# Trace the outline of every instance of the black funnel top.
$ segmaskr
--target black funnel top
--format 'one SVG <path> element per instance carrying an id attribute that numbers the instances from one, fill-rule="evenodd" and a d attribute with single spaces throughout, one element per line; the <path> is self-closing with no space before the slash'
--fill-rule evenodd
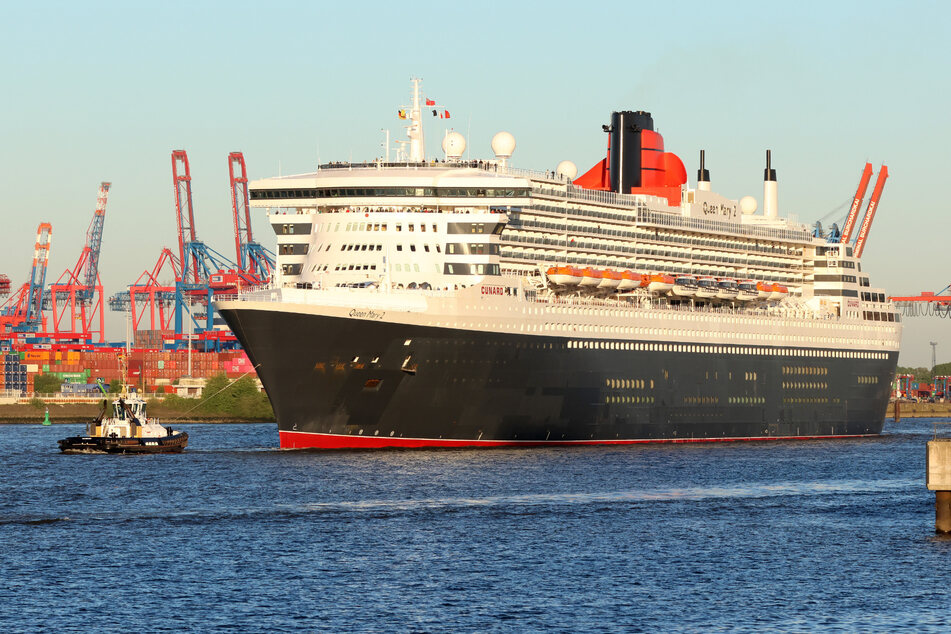
<path id="1" fill-rule="evenodd" d="M 710 182 L 710 176 L 709 172 L 705 167 L 705 151 L 701 149 L 700 154 L 700 166 L 698 170 L 698 182 Z"/>
<path id="2" fill-rule="evenodd" d="M 631 188 L 641 186 L 641 152 L 642 148 L 641 135 L 642 130 L 654 130 L 651 114 L 644 111 L 623 111 L 612 113 L 611 126 L 607 129 L 611 133 L 610 144 L 609 166 L 611 182 L 611 188 L 614 192 L 629 193 Z"/>
<path id="3" fill-rule="evenodd" d="M 776 181 L 776 170 L 771 168 L 771 151 L 767 149 L 766 154 L 766 167 L 764 171 L 764 181 Z"/>

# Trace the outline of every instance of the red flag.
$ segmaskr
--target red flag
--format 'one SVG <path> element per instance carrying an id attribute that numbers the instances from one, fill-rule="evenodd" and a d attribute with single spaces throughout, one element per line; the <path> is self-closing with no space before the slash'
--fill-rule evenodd
<path id="1" fill-rule="evenodd" d="M 447 111 L 449 110 L 444 110 L 440 115 L 439 114 L 440 118 L 449 119 L 450 117 L 450 113 Z"/>
<path id="2" fill-rule="evenodd" d="M 425 102 L 426 105 L 428 106 L 432 106 L 436 105 L 436 102 L 435 101 L 428 98 L 427 98 Z"/>

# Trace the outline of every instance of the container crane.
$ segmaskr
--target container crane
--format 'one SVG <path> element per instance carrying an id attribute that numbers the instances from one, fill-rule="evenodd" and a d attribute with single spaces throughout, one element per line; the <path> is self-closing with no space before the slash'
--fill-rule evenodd
<path id="1" fill-rule="evenodd" d="M 98 191 L 96 209 L 87 231 L 85 245 L 75 266 L 70 270 L 65 271 L 56 282 L 50 285 L 50 293 L 44 298 L 45 308 L 52 308 L 54 335 L 59 339 L 73 337 L 91 341 L 94 334 L 98 334 L 98 343 L 105 342 L 104 324 L 104 306 L 102 285 L 98 271 L 107 200 L 111 186 L 110 182 L 102 182 Z M 66 328 L 65 319 L 68 312 L 57 309 L 68 307 L 69 324 Z M 98 328 L 93 324 L 98 315 Z"/>
<path id="2" fill-rule="evenodd" d="M 855 245 L 855 257 L 860 258 L 863 252 L 870 228 L 886 181 L 888 176 L 888 166 L 882 165 L 877 178 L 875 187 L 867 208 Z"/>
<path id="3" fill-rule="evenodd" d="M 184 314 L 188 309 L 190 319 L 194 321 L 198 333 L 213 330 L 213 311 L 210 307 L 213 293 L 212 282 L 216 273 L 235 268 L 226 258 L 213 250 L 199 240 L 195 229 L 190 170 L 187 155 L 184 150 L 174 150 L 172 154 L 173 180 L 179 244 L 180 278 L 176 281 L 175 302 L 175 331 L 177 337 L 182 335 Z M 204 325 L 200 324 L 191 316 L 191 312 L 185 305 L 197 303 L 207 306 Z"/>
<path id="4" fill-rule="evenodd" d="M 908 317 L 928 316 L 951 317 L 951 284 L 937 292 L 925 291 L 916 296 L 894 296 L 889 298 L 902 312 L 903 316 Z"/>
<path id="5" fill-rule="evenodd" d="M 43 309 L 45 290 L 45 281 L 51 243 L 52 231 L 52 224 L 43 222 L 38 227 L 34 253 L 29 283 L 25 283 L 16 294 L 10 297 L 0 308 L 0 333 L 5 335 L 13 333 L 46 331 L 46 319 Z"/>
<path id="6" fill-rule="evenodd" d="M 866 162 L 856 193 L 851 205 L 846 221 L 842 230 L 839 242 L 846 245 L 850 242 L 855 225 L 873 170 L 872 163 Z"/>
<path id="7" fill-rule="evenodd" d="M 147 313 L 149 317 L 148 330 L 172 331 L 173 308 L 175 304 L 176 288 L 175 283 L 180 280 L 180 264 L 174 253 L 169 248 L 164 248 L 152 270 L 145 270 L 129 288 L 112 296 L 109 301 L 111 310 L 123 312 L 131 311 L 132 326 L 135 331 L 140 330 L 142 320 Z M 171 283 L 161 281 L 163 277 L 167 280 L 172 279 Z"/>
<path id="8" fill-rule="evenodd" d="M 242 152 L 231 152 L 228 157 L 232 202 L 232 207 L 235 232 L 236 259 L 238 270 L 247 283 L 254 285 L 265 284 L 270 281 L 275 262 L 274 255 L 254 240 L 251 225 L 247 169 Z"/>

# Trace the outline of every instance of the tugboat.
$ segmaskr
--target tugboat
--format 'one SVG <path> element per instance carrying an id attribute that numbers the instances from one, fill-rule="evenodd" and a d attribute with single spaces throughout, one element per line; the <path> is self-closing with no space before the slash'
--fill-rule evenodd
<path id="1" fill-rule="evenodd" d="M 103 407 L 99 417 L 87 424 L 87 435 L 70 437 L 58 441 L 61 452 L 69 454 L 88 453 L 175 453 L 180 452 L 187 446 L 188 436 L 186 432 L 164 427 L 155 419 L 149 419 L 146 414 L 146 402 L 134 394 L 126 394 L 115 399 L 112 403 L 112 417 L 105 418 L 107 401 L 103 399 Z"/>

